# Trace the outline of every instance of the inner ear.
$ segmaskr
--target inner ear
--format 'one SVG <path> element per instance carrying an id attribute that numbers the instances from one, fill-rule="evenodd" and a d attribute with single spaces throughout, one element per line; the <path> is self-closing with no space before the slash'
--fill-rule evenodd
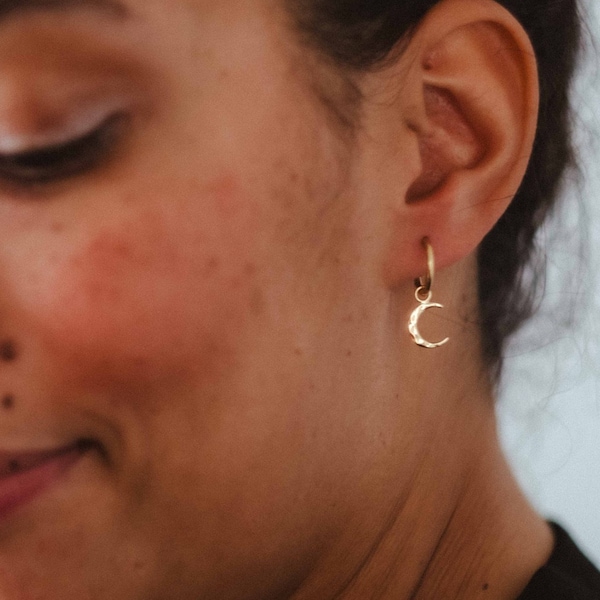
<path id="1" fill-rule="evenodd" d="M 423 95 L 426 116 L 428 125 L 426 131 L 419 131 L 419 149 L 422 168 L 420 174 L 407 191 L 406 200 L 409 203 L 417 202 L 433 193 L 441 187 L 451 173 L 458 169 L 474 168 L 482 159 L 485 153 L 481 136 L 477 136 L 473 127 L 468 121 L 457 99 L 449 90 L 431 85 L 425 85 Z"/>

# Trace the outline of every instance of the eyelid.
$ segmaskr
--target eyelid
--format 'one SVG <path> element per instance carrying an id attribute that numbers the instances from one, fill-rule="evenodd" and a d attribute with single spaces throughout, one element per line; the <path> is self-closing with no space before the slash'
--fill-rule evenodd
<path id="1" fill-rule="evenodd" d="M 0 156 L 0 196 L 16 199 L 40 199 L 56 191 L 58 185 L 92 173 L 110 164 L 118 155 L 126 136 L 131 115 L 124 113 L 114 113 L 101 123 L 96 129 L 80 138 L 57 147 L 49 147 L 25 153 Z"/>
<path id="2" fill-rule="evenodd" d="M 113 114 L 126 110 L 126 102 L 121 98 L 114 98 L 110 100 L 78 107 L 65 116 L 58 125 L 44 131 L 30 132 L 19 132 L 11 131 L 10 123 L 0 123 L 0 155 L 18 155 L 43 150 L 48 147 L 59 146 L 81 138 L 97 129 Z"/>

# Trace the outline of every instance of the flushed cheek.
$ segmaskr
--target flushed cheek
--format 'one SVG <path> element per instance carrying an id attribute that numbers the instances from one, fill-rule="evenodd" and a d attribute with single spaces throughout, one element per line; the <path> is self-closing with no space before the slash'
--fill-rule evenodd
<path id="1" fill-rule="evenodd" d="M 236 346 L 256 304 L 257 291 L 253 218 L 247 208 L 236 215 L 230 214 L 239 201 L 231 191 L 226 199 L 222 186 L 213 187 L 212 196 L 201 195 L 191 206 L 203 206 L 205 210 L 183 210 L 175 216 L 173 207 L 148 210 L 120 223 L 102 227 L 66 256 L 46 282 L 38 323 L 50 356 L 59 357 L 65 375 L 104 385 L 109 381 L 149 383 L 165 377 L 202 374 L 213 377 L 234 358 Z"/>

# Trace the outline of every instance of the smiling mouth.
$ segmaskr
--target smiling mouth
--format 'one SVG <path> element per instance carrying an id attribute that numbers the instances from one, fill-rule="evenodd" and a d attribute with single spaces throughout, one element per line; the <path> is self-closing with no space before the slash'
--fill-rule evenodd
<path id="1" fill-rule="evenodd" d="M 86 454 L 90 451 L 99 448 L 99 444 L 91 440 L 80 440 L 72 445 L 48 451 L 36 451 L 21 453 L 15 453 L 0 451 L 0 521 L 2 521 L 17 509 L 27 504 L 54 485 Z"/>
<path id="2" fill-rule="evenodd" d="M 49 451 L 43 451 L 20 453 L 0 452 L 0 481 L 20 473 L 34 469 L 50 461 L 68 453 L 78 452 L 82 453 L 92 449 L 96 443 L 90 440 L 79 440 L 75 444 L 62 448 Z"/>

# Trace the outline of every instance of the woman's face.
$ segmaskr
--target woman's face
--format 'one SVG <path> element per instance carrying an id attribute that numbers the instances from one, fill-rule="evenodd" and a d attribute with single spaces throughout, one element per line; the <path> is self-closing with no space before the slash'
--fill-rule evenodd
<path id="1" fill-rule="evenodd" d="M 370 232 L 355 227 L 359 212 L 346 193 L 352 170 L 341 128 L 319 94 L 322 76 L 295 40 L 280 3 L 266 0 L 120 0 L 25 2 L 0 4 L 0 342 L 0 596 L 7 600 L 274 598 L 291 591 L 302 581 L 351 513 L 343 508 L 362 499 L 355 466 L 369 464 L 377 424 L 365 418 L 368 408 L 359 403 L 371 381 L 357 357 L 370 351 L 370 314 L 363 283 L 370 268 L 359 239 Z"/>

